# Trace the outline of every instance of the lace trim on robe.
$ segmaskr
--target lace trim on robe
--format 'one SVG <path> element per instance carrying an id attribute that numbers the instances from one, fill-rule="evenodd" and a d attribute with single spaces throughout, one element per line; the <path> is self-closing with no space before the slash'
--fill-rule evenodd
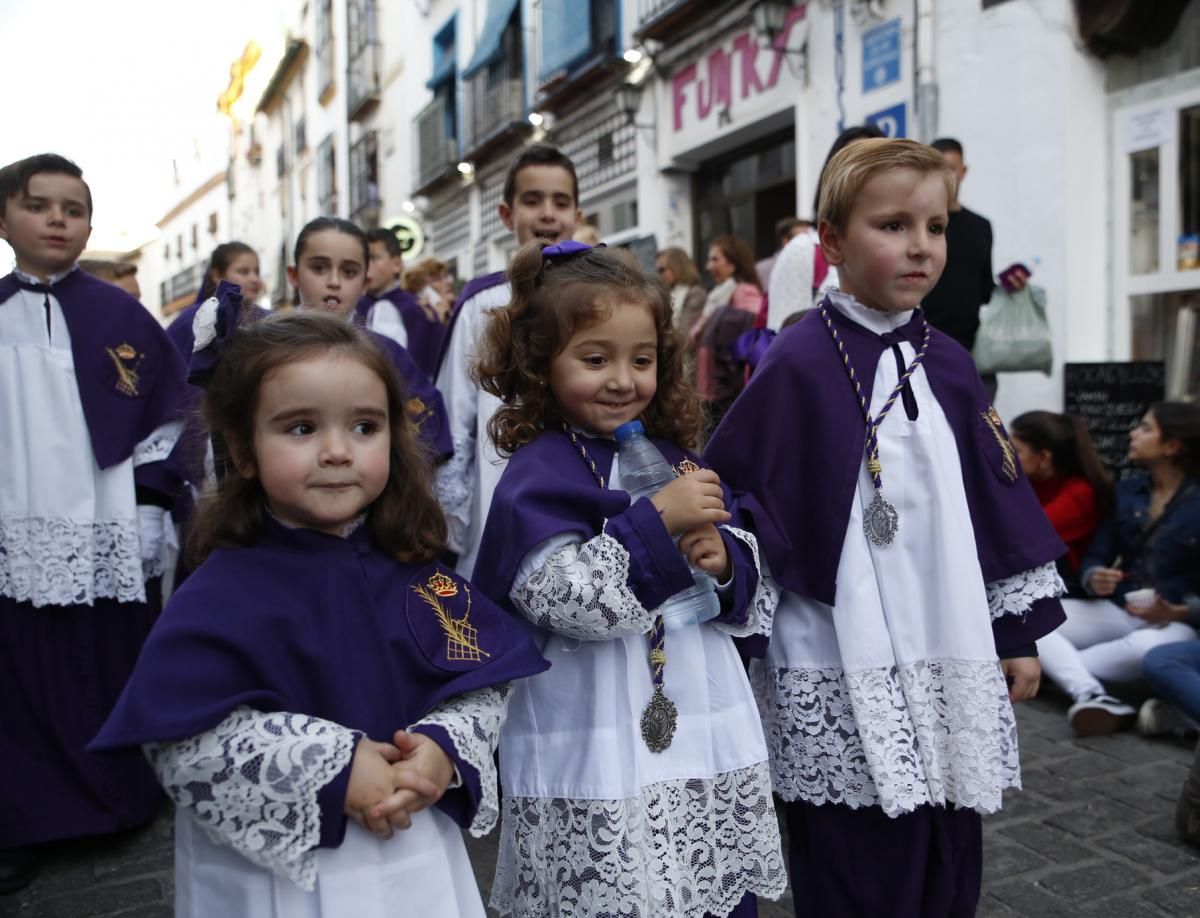
<path id="1" fill-rule="evenodd" d="M 585 542 L 570 544 L 555 552 L 519 586 L 512 589 L 511 597 L 523 613 L 538 627 L 581 640 L 601 640 L 647 633 L 653 625 L 652 612 L 645 609 L 628 585 L 630 558 L 628 551 L 616 538 L 603 533 Z"/>
<path id="2" fill-rule="evenodd" d="M 84 521 L 62 518 L 2 516 L 0 520 L 0 595 L 38 606 L 90 605 L 97 599 L 115 599 L 119 602 L 145 602 L 145 596 L 139 534 L 136 520 Z"/>
<path id="3" fill-rule="evenodd" d="M 436 496 L 446 518 L 448 530 L 447 545 L 450 550 L 461 554 L 465 549 L 471 522 L 473 502 L 472 475 L 475 460 L 474 443 L 465 439 L 454 438 L 453 443 L 453 456 L 436 470 L 435 486 Z"/>
<path id="4" fill-rule="evenodd" d="M 490 905 L 505 914 L 573 918 L 598 915 L 636 916 L 640 918 L 699 918 L 707 913 L 727 915 L 747 892 L 777 900 L 787 883 L 767 764 L 763 763 L 705 779 L 684 779 L 648 785 L 636 798 L 608 800 L 505 797 L 497 869 Z"/>
<path id="5" fill-rule="evenodd" d="M 493 829 L 499 816 L 498 787 L 494 755 L 505 717 L 511 684 L 477 690 L 447 699 L 414 725 L 436 725 L 447 731 L 459 757 L 471 764 L 479 774 L 481 798 L 469 829 L 473 836 L 482 837 Z"/>
<path id="6" fill-rule="evenodd" d="M 133 463 L 135 467 L 153 462 L 165 460 L 170 454 L 182 433 L 184 422 L 181 418 L 167 423 L 155 429 L 148 437 L 136 444 L 133 453 Z"/>
<path id="7" fill-rule="evenodd" d="M 316 851 L 321 832 L 319 790 L 335 778 L 350 762 L 358 735 L 343 726 L 305 715 L 285 712 L 265 713 L 241 706 L 210 731 L 176 742 L 145 744 L 145 751 L 164 788 L 177 806 L 189 808 L 193 817 L 213 842 L 231 847 L 248 860 L 310 892 L 314 888 L 317 870 Z"/>
<path id="8" fill-rule="evenodd" d="M 993 621 L 1007 615 L 1025 615 L 1037 600 L 1062 596 L 1067 589 L 1053 561 L 1006 578 L 987 584 L 987 596 L 990 613 Z"/>
<path id="9" fill-rule="evenodd" d="M 766 569 L 761 557 L 756 537 L 747 531 L 730 526 L 721 527 L 744 544 L 750 549 L 758 576 L 755 594 L 751 597 L 747 620 L 743 624 L 737 625 L 713 622 L 715 627 L 735 637 L 745 637 L 755 634 L 762 634 L 769 637 L 772 632 L 774 617 L 780 598 L 779 588 Z"/>
<path id="10" fill-rule="evenodd" d="M 754 680 L 759 693 L 775 791 L 784 800 L 881 807 L 892 817 L 925 804 L 943 805 L 949 802 L 987 814 L 999 810 L 1003 789 L 1021 786 L 1016 722 L 999 665 L 994 661 L 928 660 L 847 675 L 841 668 L 783 669 L 754 664 Z"/>

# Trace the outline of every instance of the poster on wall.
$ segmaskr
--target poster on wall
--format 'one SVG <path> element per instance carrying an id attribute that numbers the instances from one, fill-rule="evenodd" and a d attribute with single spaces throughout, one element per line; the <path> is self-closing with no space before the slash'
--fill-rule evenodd
<path id="1" fill-rule="evenodd" d="M 906 103 L 901 103 L 867 116 L 865 121 L 878 127 L 886 137 L 893 139 L 907 137 L 906 130 Z"/>
<path id="2" fill-rule="evenodd" d="M 862 89 L 864 93 L 895 83 L 900 79 L 901 37 L 900 20 L 896 18 L 862 34 Z"/>

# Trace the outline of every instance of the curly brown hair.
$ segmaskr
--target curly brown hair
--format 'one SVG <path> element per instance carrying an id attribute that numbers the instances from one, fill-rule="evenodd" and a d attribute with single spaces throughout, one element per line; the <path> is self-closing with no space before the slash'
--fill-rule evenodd
<path id="1" fill-rule="evenodd" d="M 405 410 L 405 393 L 392 361 L 360 329 L 338 317 L 314 311 L 277 313 L 238 331 L 228 340 L 205 393 L 203 415 L 219 461 L 228 459 L 229 470 L 202 497 L 188 534 L 186 555 L 189 565 L 196 567 L 216 548 L 247 546 L 255 541 L 265 520 L 266 497 L 258 477 L 245 477 L 234 470 L 254 463 L 253 443 L 261 384 L 270 373 L 288 364 L 334 355 L 356 360 L 376 374 L 387 388 L 390 446 L 389 477 L 383 492 L 369 507 L 366 524 L 377 547 L 404 563 L 430 561 L 445 549 L 446 523 L 433 492 L 431 466 Z"/>
<path id="2" fill-rule="evenodd" d="M 506 307 L 493 311 L 484 331 L 472 375 L 481 387 L 505 403 L 488 422 L 488 432 L 500 454 L 509 455 L 535 438 L 546 426 L 562 419 L 549 384 L 551 363 L 576 333 L 605 320 L 617 303 L 645 304 L 652 314 L 657 332 L 657 392 L 641 418 L 647 434 L 687 447 L 696 445 L 702 424 L 698 398 L 687 380 L 686 341 L 673 326 L 670 293 L 658 279 L 647 276 L 630 253 L 600 246 L 563 259 L 543 260 L 544 240 L 533 240 L 518 251 L 508 267 L 513 299 Z"/>

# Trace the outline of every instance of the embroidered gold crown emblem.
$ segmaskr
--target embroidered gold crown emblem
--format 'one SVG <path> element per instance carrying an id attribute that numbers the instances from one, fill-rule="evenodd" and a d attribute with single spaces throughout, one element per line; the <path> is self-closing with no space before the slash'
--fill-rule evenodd
<path id="1" fill-rule="evenodd" d="M 139 378 L 137 370 L 140 356 L 134 347 L 126 342 L 115 347 L 105 347 L 106 351 L 113 363 L 117 374 L 117 380 L 115 387 L 121 394 L 131 397 L 135 397 L 139 394 L 138 389 Z M 131 365 L 127 365 L 131 361 L 138 361 Z"/>
<path id="2" fill-rule="evenodd" d="M 1003 454 L 1003 473 L 1010 482 L 1015 482 L 1018 476 L 1016 462 L 1015 450 L 1004 430 L 1001 418 L 992 405 L 981 415 L 988 425 L 991 432 Z"/>
<path id="3" fill-rule="evenodd" d="M 469 586 L 465 586 L 467 606 L 461 617 L 455 618 L 440 600 L 431 585 L 439 576 L 449 580 L 445 575 L 435 574 L 426 586 L 417 585 L 412 588 L 433 611 L 447 640 L 446 656 L 449 661 L 458 662 L 479 662 L 490 655 L 479 646 L 477 629 L 470 623 L 471 594 Z M 452 585 L 457 593 L 457 585 L 450 581 Z"/>
<path id="4" fill-rule="evenodd" d="M 684 476 L 692 472 L 698 471 L 702 468 L 690 459 L 684 458 L 677 467 L 677 472 L 680 477 Z"/>
<path id="5" fill-rule="evenodd" d="M 457 595 L 458 591 L 458 586 L 452 578 L 441 572 L 438 572 L 431 577 L 427 583 L 428 588 L 441 597 L 448 598 Z"/>

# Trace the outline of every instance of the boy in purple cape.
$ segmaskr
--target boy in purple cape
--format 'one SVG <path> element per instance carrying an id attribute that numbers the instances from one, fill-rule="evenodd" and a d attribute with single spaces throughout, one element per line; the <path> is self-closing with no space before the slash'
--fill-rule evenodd
<path id="1" fill-rule="evenodd" d="M 432 379 L 448 328 L 434 313 L 421 305 L 416 296 L 399 285 L 404 268 L 403 255 L 399 240 L 386 227 L 367 231 L 369 254 L 365 293 L 356 306 L 358 315 L 372 331 L 387 337 L 406 348 L 421 371 Z"/>
<path id="2" fill-rule="evenodd" d="M 944 267 L 947 212 L 955 181 L 938 152 L 912 141 L 875 139 L 851 145 L 832 158 L 823 176 L 819 219 L 821 244 L 841 283 L 814 312 L 780 335 L 709 443 L 705 458 L 732 488 L 783 591 L 762 673 L 765 683 L 764 716 L 776 793 L 785 800 L 796 915 L 960 916 L 974 914 L 981 883 L 981 814 L 999 810 L 1003 789 L 1021 786 L 1013 702 L 1035 695 L 1040 674 L 1034 641 L 1063 622 L 1055 558 L 1065 550 L 1046 520 L 965 349 L 928 326 L 918 305 Z"/>
<path id="3" fill-rule="evenodd" d="M 63 838 L 106 833 L 150 821 L 160 800 L 152 773 L 136 754 L 104 760 L 83 751 L 120 693 L 158 610 L 156 591 L 164 560 L 166 514 L 179 484 L 163 463 L 180 433 L 185 368 L 155 319 L 125 291 L 80 271 L 76 263 L 89 238 L 93 200 L 78 166 L 61 156 L 43 153 L 0 169 L 0 234 L 16 252 L 16 270 L 0 281 L 0 470 L 0 694 L 6 706 L 0 748 L 5 773 L 0 790 L 0 893 L 20 888 L 37 874 L 37 844 Z"/>
<path id="4" fill-rule="evenodd" d="M 458 573 L 470 578 L 494 492 L 507 462 L 497 453 L 488 436 L 485 427 L 501 402 L 477 386 L 470 374 L 489 313 L 508 304 L 512 293 L 503 271 L 473 279 L 465 285 L 452 313 L 434 383 L 444 398 L 450 425 L 454 457 L 440 469 L 437 482 L 438 496 L 447 517 L 450 548 L 459 554 Z M 578 183 L 572 160 L 553 147 L 536 144 L 523 152 L 511 167 L 506 178 L 499 214 L 504 225 L 514 232 L 519 246 L 540 238 L 555 243 L 571 239 L 582 214 L 578 209 Z"/>

